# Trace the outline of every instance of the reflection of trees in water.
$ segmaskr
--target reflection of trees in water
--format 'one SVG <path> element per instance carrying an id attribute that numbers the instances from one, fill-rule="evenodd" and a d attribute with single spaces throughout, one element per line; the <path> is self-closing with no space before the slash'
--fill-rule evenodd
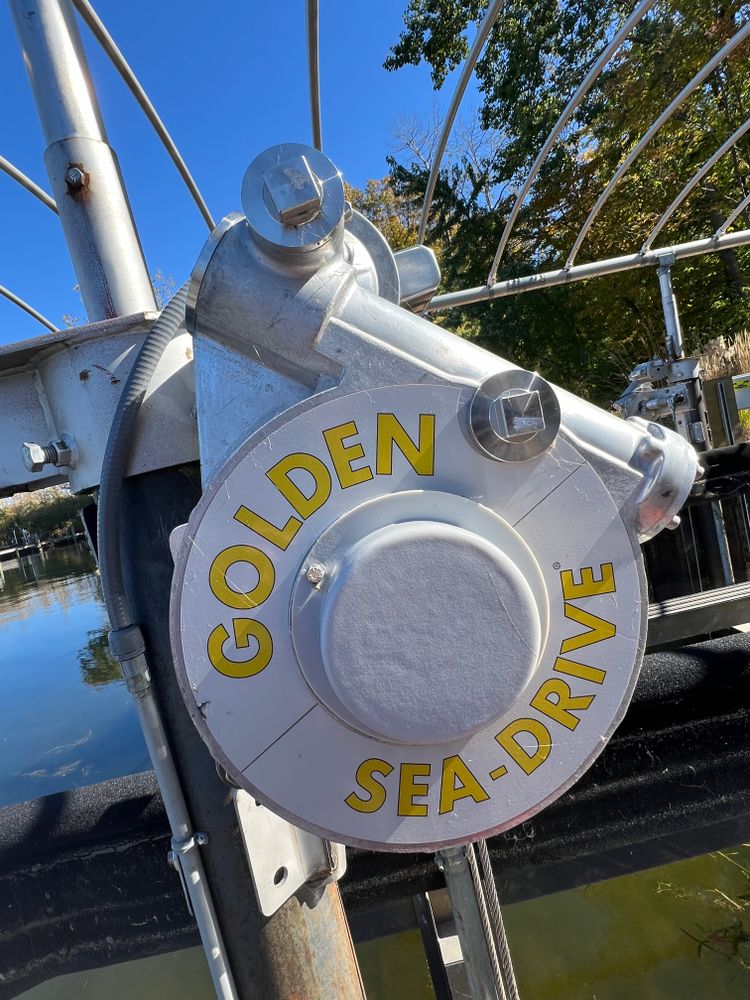
<path id="1" fill-rule="evenodd" d="M 100 686 L 122 680 L 122 673 L 119 665 L 109 651 L 107 629 L 95 629 L 88 632 L 88 640 L 86 644 L 79 652 L 78 656 L 81 669 L 83 682 L 91 686 Z"/>
<path id="2" fill-rule="evenodd" d="M 93 558 L 88 551 L 76 545 L 57 550 L 49 550 L 42 556 L 37 553 L 2 563 L 2 581 L 0 585 L 0 613 L 5 621 L 21 620 L 29 617 L 38 611 L 57 608 L 65 612 L 70 608 L 85 603 L 101 603 L 100 587 Z"/>

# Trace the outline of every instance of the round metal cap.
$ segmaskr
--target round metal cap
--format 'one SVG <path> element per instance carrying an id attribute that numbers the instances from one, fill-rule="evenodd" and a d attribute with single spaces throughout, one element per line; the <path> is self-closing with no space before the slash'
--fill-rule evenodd
<path id="1" fill-rule="evenodd" d="M 521 462 L 537 457 L 549 448 L 557 436 L 561 419 L 559 403 L 552 387 L 538 374 L 519 369 L 512 369 L 487 378 L 477 389 L 470 406 L 470 425 L 474 438 L 480 449 L 493 458 L 507 462 Z"/>
<path id="2" fill-rule="evenodd" d="M 330 586 L 321 595 L 319 642 L 327 685 L 316 684 L 331 710 L 362 731 L 389 741 L 412 744 L 436 743 L 466 737 L 500 716 L 515 702 L 537 664 L 542 640 L 541 618 L 531 588 L 514 562 L 492 542 L 455 525 L 426 521 L 409 521 L 375 530 L 344 553 Z M 494 595 L 491 615 L 475 593 L 479 584 Z M 470 665 L 457 684 L 456 664 Z"/>
<path id="3" fill-rule="evenodd" d="M 272 147 L 261 154 L 250 164 L 243 179 L 241 195 L 242 204 L 250 229 L 262 242 L 291 253 L 308 252 L 324 245 L 343 224 L 345 201 L 343 181 L 335 165 L 317 149 L 299 143 L 286 143 Z"/>

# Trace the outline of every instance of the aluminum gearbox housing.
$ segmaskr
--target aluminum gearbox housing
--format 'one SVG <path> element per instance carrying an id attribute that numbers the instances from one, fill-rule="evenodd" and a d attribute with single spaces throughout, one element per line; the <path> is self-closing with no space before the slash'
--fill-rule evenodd
<path id="1" fill-rule="evenodd" d="M 244 215 L 229 216 L 214 231 L 193 274 L 187 322 L 195 341 L 196 389 L 204 496 L 177 538 L 171 621 L 174 655 L 183 694 L 199 732 L 232 780 L 287 820 L 333 841 L 388 850 L 431 850 L 504 830 L 531 816 L 571 785 L 598 755 L 627 708 L 645 645 L 647 603 L 640 542 L 672 523 L 697 474 L 697 455 L 682 438 L 654 423 L 619 419 L 455 336 L 411 311 L 434 291 L 437 269 L 427 248 L 395 257 L 377 230 L 346 205 L 340 174 L 324 155 L 305 146 L 289 143 L 264 152 L 249 168 L 242 186 Z"/>

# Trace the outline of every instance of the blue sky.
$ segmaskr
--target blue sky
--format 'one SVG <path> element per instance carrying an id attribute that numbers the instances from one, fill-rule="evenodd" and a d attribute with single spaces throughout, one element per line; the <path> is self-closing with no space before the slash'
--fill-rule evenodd
<path id="1" fill-rule="evenodd" d="M 310 141 L 306 59 L 304 0 L 209 3 L 141 0 L 94 0 L 97 11 L 136 72 L 182 152 L 216 219 L 240 208 L 240 185 L 245 168 L 257 153 L 279 141 Z M 381 0 L 367 7 L 356 0 L 321 0 L 321 73 L 324 148 L 350 182 L 360 186 L 370 177 L 384 176 L 396 121 L 414 116 L 423 119 L 446 107 L 456 74 L 437 95 L 424 66 L 386 73 L 381 64 L 401 30 L 406 0 Z M 188 276 L 208 232 L 173 166 L 125 87 L 82 24 L 81 29 L 111 143 L 118 154 L 151 272 L 159 268 L 180 283 Z M 85 319 L 57 217 L 1 173 L 0 199 L 3 237 L 0 247 L 0 282 L 27 300 L 60 327 L 65 313 Z M 48 190 L 43 161 L 44 144 L 8 6 L 0 5 L 0 111 L 3 123 L 0 152 Z M 0 298 L 0 344 L 40 334 L 44 328 Z M 467 110 L 477 103 L 475 91 L 466 97 Z"/>

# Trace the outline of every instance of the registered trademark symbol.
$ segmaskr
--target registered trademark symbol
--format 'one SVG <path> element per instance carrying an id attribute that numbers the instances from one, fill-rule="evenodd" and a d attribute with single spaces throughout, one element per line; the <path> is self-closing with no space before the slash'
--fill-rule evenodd
<path id="1" fill-rule="evenodd" d="M 553 563 L 553 569 L 558 570 L 559 570 L 561 565 L 559 561 L 558 563 L 557 561 Z"/>

